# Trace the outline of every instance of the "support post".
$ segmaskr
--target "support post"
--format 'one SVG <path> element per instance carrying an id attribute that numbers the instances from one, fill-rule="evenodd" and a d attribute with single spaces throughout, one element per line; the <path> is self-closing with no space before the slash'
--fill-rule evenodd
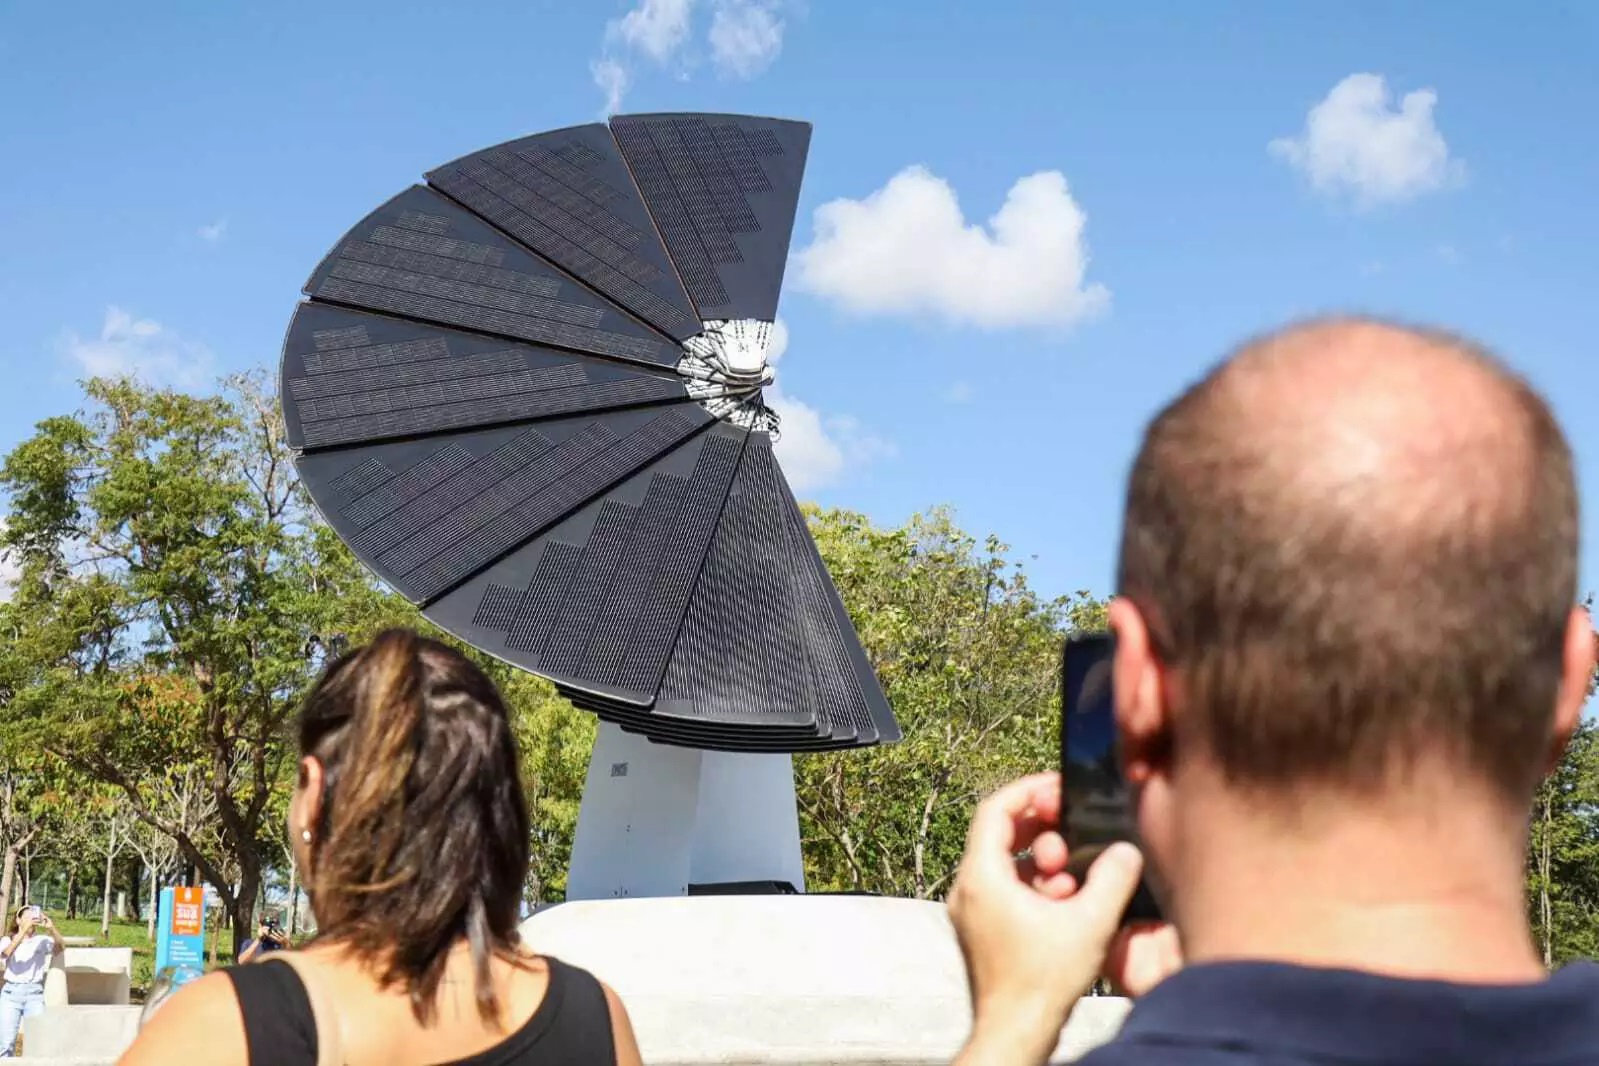
<path id="1" fill-rule="evenodd" d="M 791 756 L 784 754 L 735 754 L 662 746 L 602 721 L 596 737 L 576 829 L 567 888 L 568 900 L 684 896 L 692 885 L 755 881 L 785 881 L 802 893 L 804 878 Z"/>

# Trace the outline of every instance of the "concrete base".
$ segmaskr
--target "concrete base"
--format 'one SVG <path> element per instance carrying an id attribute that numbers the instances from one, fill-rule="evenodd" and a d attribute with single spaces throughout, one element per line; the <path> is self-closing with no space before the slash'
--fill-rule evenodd
<path id="1" fill-rule="evenodd" d="M 48 1008 L 40 1014 L 23 1019 L 23 1062 L 45 1059 L 115 1061 L 130 1046 L 137 1034 L 142 1007 L 135 1005 L 80 1005 Z"/>
<path id="2" fill-rule="evenodd" d="M 948 1064 L 969 1033 L 970 1009 L 961 960 L 943 905 L 913 900 L 822 896 L 726 896 L 573 902 L 545 909 L 522 924 L 523 937 L 533 949 L 588 969 L 614 987 L 627 1005 L 645 1060 L 655 1066 L 811 1066 Z M 1062 1036 L 1053 1062 L 1071 1062 L 1115 1035 L 1128 1008 L 1127 1001 L 1106 997 L 1082 1000 Z"/>

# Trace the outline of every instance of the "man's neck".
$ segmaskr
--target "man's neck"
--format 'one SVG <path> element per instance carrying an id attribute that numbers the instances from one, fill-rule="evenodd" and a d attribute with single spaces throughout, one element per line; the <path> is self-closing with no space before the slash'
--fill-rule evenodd
<path id="1" fill-rule="evenodd" d="M 1526 919 L 1520 820 L 1485 809 L 1471 809 L 1457 797 L 1442 797 L 1403 809 L 1349 801 L 1330 805 L 1292 820 L 1263 819 L 1232 798 L 1217 801 L 1233 810 L 1194 811 L 1172 876 L 1185 956 L 1192 962 L 1253 959 L 1470 983 L 1524 983 L 1545 977 Z"/>

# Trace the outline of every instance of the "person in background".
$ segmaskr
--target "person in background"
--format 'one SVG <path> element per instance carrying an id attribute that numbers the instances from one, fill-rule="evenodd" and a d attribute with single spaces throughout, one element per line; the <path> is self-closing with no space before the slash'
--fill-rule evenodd
<path id="1" fill-rule="evenodd" d="M 1123 760 L 1145 853 L 1127 844 L 1106 850 L 1078 886 L 1065 871 L 1058 774 L 1037 775 L 1003 788 L 977 812 L 949 905 L 968 967 L 975 1015 L 963 1065 L 1044 1063 L 1075 1001 L 1102 971 L 1137 999 L 1118 1036 L 1082 1059 L 1083 1066 L 1387 1066 L 1599 1063 L 1599 966 L 1583 962 L 1548 972 L 1529 926 L 1523 876 L 1533 795 L 1577 728 L 1595 667 L 1595 632 L 1577 598 L 1579 518 L 1572 454 L 1554 416 L 1533 389 L 1472 343 L 1438 332 L 1350 319 L 1309 322 L 1248 345 L 1157 415 L 1130 472 L 1113 627 L 1113 683 Z M 1117 928 L 1146 860 L 1152 886 L 1173 925 Z"/>
<path id="2" fill-rule="evenodd" d="M 0 990 L 0 1057 L 12 1057 L 23 1019 L 41 1013 L 44 1008 L 44 981 L 53 957 L 64 950 L 64 943 L 52 920 L 36 905 L 25 905 L 17 910 L 9 932 L 0 939 L 0 954 L 4 967 L 4 983 Z"/>
<path id="3" fill-rule="evenodd" d="M 539 954 L 518 938 L 517 919 L 529 865 L 529 820 L 510 723 L 499 693 L 479 668 L 450 647 L 406 630 L 391 630 L 332 664 L 304 704 L 299 723 L 300 766 L 289 814 L 296 861 L 304 876 L 319 933 L 309 944 L 198 979 L 153 1015 L 121 1062 L 134 1066 L 203 1062 L 217 1066 L 311 1066 L 336 1042 L 338 1061 L 353 1066 L 562 1064 L 566 1066 L 639 1066 L 640 1056 L 628 1016 L 614 993 L 585 971 Z"/>
<path id="4" fill-rule="evenodd" d="M 280 950 L 288 950 L 291 946 L 289 938 L 275 917 L 266 917 L 258 928 L 257 937 L 247 942 L 239 954 L 237 961 L 241 964 L 250 962 L 264 954 Z"/>

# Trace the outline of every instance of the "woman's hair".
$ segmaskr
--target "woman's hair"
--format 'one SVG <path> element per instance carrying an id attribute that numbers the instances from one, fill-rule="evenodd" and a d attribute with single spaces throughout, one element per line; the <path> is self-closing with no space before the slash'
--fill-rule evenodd
<path id="1" fill-rule="evenodd" d="M 25 903 L 20 905 L 14 910 L 13 919 L 9 928 L 7 935 L 15 936 L 20 932 L 21 918 L 23 912 L 28 910 L 33 905 Z"/>
<path id="2" fill-rule="evenodd" d="M 320 931 L 318 939 L 339 943 L 373 966 L 383 987 L 404 986 L 418 1021 L 431 1021 L 451 948 L 464 937 L 470 946 L 479 1014 L 496 1025 L 500 1018 L 489 970 L 492 956 L 512 957 L 529 857 L 529 821 L 511 727 L 501 695 L 481 669 L 449 646 L 396 628 L 332 663 L 309 696 L 299 719 L 300 752 L 320 762 L 325 782 L 306 877 Z"/>

